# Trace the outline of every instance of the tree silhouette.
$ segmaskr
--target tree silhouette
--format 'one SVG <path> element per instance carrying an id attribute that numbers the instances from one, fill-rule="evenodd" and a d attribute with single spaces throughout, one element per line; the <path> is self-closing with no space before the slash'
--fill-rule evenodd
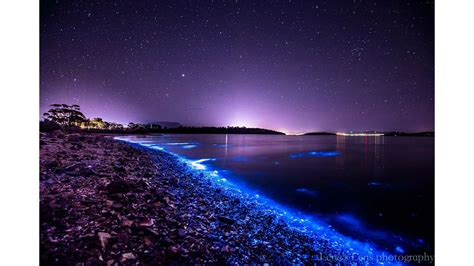
<path id="1" fill-rule="evenodd" d="M 70 106 L 66 104 L 50 104 L 51 108 L 48 112 L 43 114 L 44 118 L 47 120 L 52 121 L 64 127 L 68 127 L 79 126 L 82 122 L 86 120 L 85 116 L 80 110 L 80 105 L 72 105 Z"/>

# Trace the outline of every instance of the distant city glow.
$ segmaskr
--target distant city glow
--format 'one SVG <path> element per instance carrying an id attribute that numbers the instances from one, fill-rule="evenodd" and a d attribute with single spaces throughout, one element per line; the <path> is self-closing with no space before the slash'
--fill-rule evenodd
<path id="1" fill-rule="evenodd" d="M 351 133 L 337 132 L 336 135 L 341 136 L 382 136 L 385 134 L 381 133 Z"/>

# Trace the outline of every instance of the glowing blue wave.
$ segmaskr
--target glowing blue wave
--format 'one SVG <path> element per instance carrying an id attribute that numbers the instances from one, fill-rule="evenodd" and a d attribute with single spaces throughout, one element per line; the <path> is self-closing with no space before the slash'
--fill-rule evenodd
<path id="1" fill-rule="evenodd" d="M 154 144 L 144 141 L 135 141 L 119 137 L 113 137 L 117 140 L 138 145 L 147 148 L 164 152 L 174 156 L 178 161 L 182 162 L 190 168 L 193 172 L 197 172 L 214 181 L 214 185 L 218 186 L 231 195 L 248 201 L 256 204 L 256 208 L 260 208 L 266 212 L 271 213 L 285 220 L 291 229 L 307 234 L 311 235 L 316 238 L 329 240 L 335 248 L 345 250 L 347 257 L 352 258 L 360 258 L 364 264 L 379 264 L 404 265 L 399 262 L 382 261 L 383 259 L 392 256 L 389 252 L 378 250 L 373 244 L 361 242 L 341 234 L 335 230 L 332 226 L 307 215 L 281 205 L 269 198 L 259 194 L 246 186 L 229 181 L 224 174 L 228 175 L 230 171 L 216 169 L 205 163 L 217 160 L 215 158 L 189 159 L 183 156 L 165 149 L 158 144 Z M 339 152 L 311 152 L 303 154 L 311 156 L 338 156 Z M 358 224 L 352 217 L 342 216 L 341 219 L 354 224 Z M 404 253 L 403 247 L 396 246 L 394 252 L 400 254 Z M 316 245 L 315 250 L 320 249 Z"/>
<path id="2" fill-rule="evenodd" d="M 305 157 L 331 157 L 338 156 L 341 154 L 337 151 L 312 151 L 308 152 L 291 154 L 289 157 L 293 159 Z"/>
<path id="3" fill-rule="evenodd" d="M 306 188 L 300 188 L 296 189 L 296 191 L 297 192 L 307 195 L 311 197 L 317 197 L 318 193 L 318 192 L 311 190 L 310 190 Z"/>
<path id="4" fill-rule="evenodd" d="M 227 148 L 232 146 L 228 144 L 227 144 L 213 144 L 214 147 L 223 148 Z"/>
<path id="5" fill-rule="evenodd" d="M 190 149 L 195 148 L 198 146 L 193 144 L 192 144 L 190 145 L 184 145 L 180 147 L 184 149 Z"/>

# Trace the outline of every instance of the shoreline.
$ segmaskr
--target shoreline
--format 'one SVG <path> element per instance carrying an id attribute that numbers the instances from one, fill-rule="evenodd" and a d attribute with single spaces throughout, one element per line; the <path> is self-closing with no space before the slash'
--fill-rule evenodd
<path id="1" fill-rule="evenodd" d="M 234 187 L 228 189 L 213 182 L 208 173 L 202 169 L 192 169 L 188 163 L 172 155 L 135 144 L 126 143 L 102 135 L 84 134 L 65 134 L 57 132 L 40 135 L 41 158 L 40 193 L 41 215 L 41 263 L 100 263 L 111 265 L 118 263 L 154 264 L 159 263 L 275 263 L 279 264 L 298 263 L 314 263 L 318 261 L 345 262 L 362 262 L 383 254 L 367 244 L 344 238 L 338 238 L 339 242 L 333 237 L 344 237 L 331 231 L 303 232 L 291 227 L 286 219 L 273 210 L 250 195 L 236 195 Z"/>

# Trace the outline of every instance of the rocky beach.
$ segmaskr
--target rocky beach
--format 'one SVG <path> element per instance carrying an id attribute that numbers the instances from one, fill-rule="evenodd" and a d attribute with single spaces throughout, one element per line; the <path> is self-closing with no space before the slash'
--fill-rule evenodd
<path id="1" fill-rule="evenodd" d="M 323 234 L 307 233 L 292 227 L 285 220 L 250 197 L 239 197 L 233 192 L 217 186 L 205 175 L 191 169 L 171 155 L 115 140 L 111 136 L 96 134 L 54 132 L 40 134 L 40 262 L 45 265 L 124 265 L 184 264 L 234 264 L 267 263 L 280 264 L 328 262 L 359 262 L 376 258 L 377 251 L 368 250 L 358 242 L 345 243 Z"/>

